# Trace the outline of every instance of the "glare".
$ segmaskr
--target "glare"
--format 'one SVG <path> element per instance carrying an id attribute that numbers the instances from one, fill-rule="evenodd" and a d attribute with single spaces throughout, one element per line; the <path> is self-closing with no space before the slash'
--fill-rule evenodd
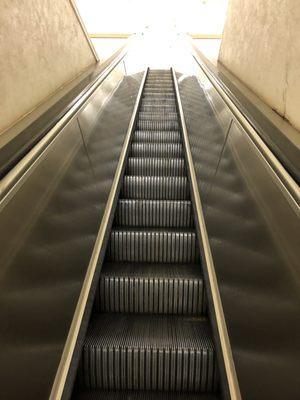
<path id="1" fill-rule="evenodd" d="M 136 33 L 137 40 L 131 53 L 135 56 L 131 57 L 130 70 L 136 70 L 138 66 L 142 69 L 148 66 L 155 68 L 167 68 L 172 65 L 178 65 L 185 62 L 185 43 L 183 38 L 186 33 L 197 35 L 222 35 L 227 6 L 227 0 L 115 0 L 108 1 L 96 0 L 77 0 L 77 5 L 89 34 L 129 34 Z M 120 39 L 91 39 L 101 59 L 108 57 L 121 46 L 124 40 Z M 218 48 L 218 43 L 209 41 L 201 44 L 213 54 L 217 54 Z"/>
<path id="2" fill-rule="evenodd" d="M 113 0 L 109 1 L 99 0 L 77 0 L 76 3 L 84 20 L 89 33 L 132 33 L 143 32 L 147 29 L 166 32 L 172 29 L 178 32 L 185 32 L 203 34 L 222 34 L 227 5 L 227 0 Z"/>

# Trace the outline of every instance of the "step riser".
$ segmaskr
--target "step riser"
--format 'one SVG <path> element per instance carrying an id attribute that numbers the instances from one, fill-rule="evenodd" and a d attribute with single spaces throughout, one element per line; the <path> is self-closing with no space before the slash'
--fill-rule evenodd
<path id="1" fill-rule="evenodd" d="M 131 175 L 142 176 L 140 175 L 149 176 L 186 176 L 186 171 L 185 166 L 184 159 L 175 159 L 171 158 L 167 159 L 155 158 L 129 158 L 127 164 L 126 175 Z"/>
<path id="2" fill-rule="evenodd" d="M 137 391 L 117 391 L 101 390 L 93 391 L 91 396 L 87 395 L 88 391 L 86 390 L 81 392 L 74 400 L 219 400 L 219 396 L 208 394 L 202 394 L 200 398 L 198 393 L 193 393 L 180 393 L 144 391 L 139 390 Z"/>
<path id="3" fill-rule="evenodd" d="M 157 143 L 153 144 L 143 143 L 133 143 L 131 149 L 130 153 L 132 157 L 143 157 L 141 158 L 149 157 L 158 158 L 162 157 L 171 158 L 183 158 L 183 149 L 181 144 L 163 144 Z"/>
<path id="4" fill-rule="evenodd" d="M 121 190 L 121 197 L 125 198 L 140 199 L 167 200 L 190 200 L 190 192 L 187 178 L 183 177 L 147 177 L 125 176 L 123 186 Z"/>
<path id="5" fill-rule="evenodd" d="M 135 131 L 133 138 L 134 143 L 135 142 L 160 143 L 181 143 L 181 137 L 179 132 L 172 132 L 164 131 L 160 132 L 150 131 Z"/>
<path id="6" fill-rule="evenodd" d="M 206 311 L 203 282 L 202 280 L 195 279 L 143 278 L 111 277 L 102 276 L 100 280 L 99 288 L 96 295 L 96 309 L 101 312 L 126 313 L 192 315 L 204 315 Z"/>
<path id="7" fill-rule="evenodd" d="M 170 96 L 170 95 L 174 96 L 174 91 L 171 87 L 170 89 L 164 88 L 157 88 L 153 87 L 155 88 L 145 88 L 143 92 L 143 94 L 144 96 L 156 94 Z"/>
<path id="8" fill-rule="evenodd" d="M 148 120 L 153 121 L 158 121 L 165 120 L 163 121 L 174 120 L 178 121 L 178 115 L 175 113 L 161 113 L 157 112 L 153 113 L 147 112 L 140 112 L 139 115 L 138 119 L 147 121 Z"/>
<path id="9" fill-rule="evenodd" d="M 146 390 L 180 392 L 212 392 L 216 390 L 216 380 L 215 353 L 211 350 L 204 351 L 198 350 L 166 349 L 136 348 L 124 348 L 88 347 L 84 346 L 82 363 L 84 384 L 89 388 L 97 388 L 115 390 Z"/>
<path id="10" fill-rule="evenodd" d="M 162 113 L 163 118 L 170 113 L 176 113 L 176 109 L 175 105 L 173 106 L 141 106 L 141 107 L 140 111 L 144 113 L 154 113 L 158 112 Z"/>
<path id="11" fill-rule="evenodd" d="M 145 105 L 149 105 L 162 106 L 160 105 L 172 106 L 176 107 L 176 104 L 175 99 L 158 99 L 148 98 L 146 99 L 142 99 L 141 105 L 143 106 Z"/>
<path id="12" fill-rule="evenodd" d="M 150 92 L 152 93 L 145 93 L 143 94 L 143 98 L 148 100 L 151 99 L 158 99 L 158 100 L 162 98 L 163 99 L 174 99 L 175 101 L 175 97 L 174 93 L 155 92 Z"/>
<path id="13" fill-rule="evenodd" d="M 161 90 L 169 90 L 174 92 L 174 88 L 172 83 L 163 83 L 149 82 L 151 83 L 146 83 L 145 88 L 145 90 L 150 90 L 154 89 Z"/>
<path id="14" fill-rule="evenodd" d="M 118 226 L 149 227 L 181 228 L 192 228 L 194 225 L 193 220 L 192 207 L 190 202 L 177 202 L 134 200 L 119 200 L 114 223 Z"/>
<path id="15" fill-rule="evenodd" d="M 116 262 L 155 262 L 178 263 L 197 263 L 199 260 L 199 255 L 196 240 L 195 232 L 188 233 L 168 232 L 112 231 L 107 253 L 108 260 Z"/>
<path id="16" fill-rule="evenodd" d="M 155 131 L 160 130 L 164 130 L 168 131 L 173 130 L 179 130 L 179 126 L 178 121 L 146 121 L 140 120 L 137 122 L 137 126 L 138 130 L 153 130 Z"/>

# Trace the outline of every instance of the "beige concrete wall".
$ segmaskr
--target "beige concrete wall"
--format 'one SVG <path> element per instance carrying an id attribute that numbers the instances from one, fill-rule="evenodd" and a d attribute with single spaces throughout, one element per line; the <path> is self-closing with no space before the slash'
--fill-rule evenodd
<path id="1" fill-rule="evenodd" d="M 300 0 L 254 0 L 250 1 L 240 0 L 229 0 L 228 8 L 219 58 L 221 62 L 269 105 L 281 115 L 288 119 L 293 126 L 300 130 L 300 4 Z"/>
<path id="2" fill-rule="evenodd" d="M 0 0 L 0 7 L 0 132 L 11 126 L 25 114 L 29 112 L 60 87 L 70 81 L 82 71 L 96 61 L 69 0 Z"/>

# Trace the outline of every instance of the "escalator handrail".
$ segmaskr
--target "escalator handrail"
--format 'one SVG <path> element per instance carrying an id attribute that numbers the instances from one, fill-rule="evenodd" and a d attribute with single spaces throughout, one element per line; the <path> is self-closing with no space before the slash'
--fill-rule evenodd
<path id="1" fill-rule="evenodd" d="M 258 132 L 253 122 L 241 107 L 239 103 L 228 87 L 226 85 L 215 72 L 199 49 L 196 46 L 190 38 L 190 44 L 192 48 L 192 54 L 195 60 L 212 85 L 228 107 L 236 119 L 241 125 L 249 137 L 275 174 L 279 179 L 290 203 L 298 209 L 300 205 L 300 189 L 298 183 L 285 167 L 280 160 L 269 147 Z"/>
<path id="2" fill-rule="evenodd" d="M 86 307 L 89 297 L 90 290 L 98 263 L 99 255 L 103 246 L 116 197 L 120 188 L 121 180 L 125 164 L 128 154 L 132 134 L 135 128 L 139 108 L 146 79 L 148 73 L 148 69 L 146 69 L 143 76 L 137 96 L 131 118 L 128 127 L 115 173 L 114 178 L 101 222 L 85 277 L 72 321 L 67 339 L 65 343 L 64 348 L 51 391 L 50 400 L 57 400 L 63 397 L 65 387 L 72 359 Z"/>
<path id="3" fill-rule="evenodd" d="M 68 104 L 60 114 L 59 119 L 49 131 L 29 150 L 25 156 L 20 159 L 17 163 L 0 181 L 0 204 L 6 203 L 12 190 L 16 185 L 22 181 L 30 170 L 39 159 L 48 147 L 58 136 L 62 130 L 80 111 L 85 105 L 88 100 L 106 78 L 123 59 L 127 53 L 132 40 L 128 42 L 119 49 L 105 62 L 97 75 L 81 92 L 70 104 Z"/>
<path id="4" fill-rule="evenodd" d="M 175 72 L 173 68 L 171 68 L 176 96 L 177 105 L 180 119 L 181 130 L 182 132 L 185 152 L 188 168 L 192 194 L 194 202 L 194 205 L 201 236 L 203 252 L 204 255 L 212 298 L 214 313 L 218 331 L 227 381 L 228 391 L 229 391 L 231 400 L 241 400 L 241 395 L 235 367 L 227 328 L 220 294 L 211 250 L 206 227 L 201 198 L 198 187 L 196 175 L 191 151 L 189 142 L 187 129 L 177 81 Z"/>

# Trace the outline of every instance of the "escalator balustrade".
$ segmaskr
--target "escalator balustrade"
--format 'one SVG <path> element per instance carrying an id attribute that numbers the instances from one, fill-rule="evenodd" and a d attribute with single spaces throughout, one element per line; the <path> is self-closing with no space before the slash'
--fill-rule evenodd
<path id="1" fill-rule="evenodd" d="M 147 75 L 135 130 L 133 134 L 129 156 L 105 259 L 102 269 L 89 328 L 83 346 L 76 387 L 73 397 L 79 399 L 214 399 L 219 397 L 219 385 L 216 355 L 208 317 L 205 291 L 193 214 L 187 170 L 171 72 L 167 70 L 150 70 Z"/>

